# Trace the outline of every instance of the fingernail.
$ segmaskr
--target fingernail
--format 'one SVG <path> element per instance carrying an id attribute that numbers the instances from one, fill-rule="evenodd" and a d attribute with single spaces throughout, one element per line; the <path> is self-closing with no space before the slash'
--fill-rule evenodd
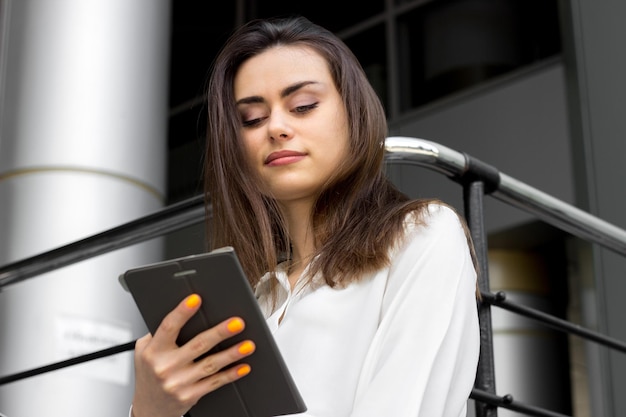
<path id="1" fill-rule="evenodd" d="M 227 325 L 228 330 L 232 333 L 235 333 L 240 331 L 244 328 L 244 324 L 242 320 L 238 318 L 235 318 L 230 321 Z"/>
<path id="2" fill-rule="evenodd" d="M 200 302 L 200 297 L 196 294 L 192 294 L 186 299 L 185 303 L 188 308 L 195 308 Z"/>
<path id="3" fill-rule="evenodd" d="M 237 369 L 237 373 L 239 376 L 243 376 L 248 374 L 251 370 L 251 368 L 249 365 L 245 364 L 244 364 Z"/>
<path id="4" fill-rule="evenodd" d="M 250 341 L 245 341 L 239 346 L 238 350 L 240 354 L 248 354 L 254 351 L 255 347 L 254 343 Z"/>

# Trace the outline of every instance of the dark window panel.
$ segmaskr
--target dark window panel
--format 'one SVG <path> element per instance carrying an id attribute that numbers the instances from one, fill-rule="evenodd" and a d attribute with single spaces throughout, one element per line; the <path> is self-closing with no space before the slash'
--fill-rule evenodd
<path id="1" fill-rule="evenodd" d="M 560 52 L 558 9 L 556 1 L 540 0 L 440 0 L 415 9 L 401 16 L 398 21 L 400 45 L 399 57 L 400 61 L 401 91 L 404 95 L 401 99 L 401 110 L 408 110 L 513 70 L 551 56 Z"/>
<path id="2" fill-rule="evenodd" d="M 388 78 L 386 60 L 386 54 L 385 27 L 381 24 L 344 40 L 348 46 L 354 53 L 364 70 L 368 78 L 386 109 L 388 101 Z"/>
<path id="3" fill-rule="evenodd" d="M 170 50 L 170 106 L 177 106 L 192 99 L 202 93 L 210 64 L 232 30 L 235 23 L 235 2 L 177 1 L 172 1 L 171 41 Z"/>
<path id="4" fill-rule="evenodd" d="M 276 16 L 297 14 L 301 15 L 318 24 L 334 32 L 337 32 L 369 18 L 384 11 L 384 0 L 333 0 L 323 0 L 302 2 L 298 2 L 282 0 L 274 0 L 270 1 L 256 1 L 255 17 L 259 17 L 263 18 Z"/>
<path id="5" fill-rule="evenodd" d="M 168 133 L 168 143 L 170 150 L 203 136 L 202 119 L 204 115 L 197 101 L 203 94 L 211 63 L 233 28 L 235 19 L 235 2 L 173 1 L 172 6 L 170 57 L 170 77 L 169 98 L 170 110 L 177 109 L 169 118 Z"/>

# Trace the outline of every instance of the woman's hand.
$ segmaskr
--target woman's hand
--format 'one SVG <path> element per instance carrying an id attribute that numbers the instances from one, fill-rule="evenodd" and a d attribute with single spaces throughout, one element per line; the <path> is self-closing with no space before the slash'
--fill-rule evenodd
<path id="1" fill-rule="evenodd" d="M 137 340 L 135 350 L 135 391 L 133 401 L 133 417 L 179 417 L 186 413 L 202 396 L 242 377 L 250 373 L 250 365 L 242 364 L 222 370 L 223 368 L 253 353 L 255 348 L 253 341 L 244 341 L 222 351 L 207 356 L 196 362 L 193 361 L 207 352 L 224 340 L 242 331 L 245 325 L 241 318 L 233 317 L 199 334 L 182 346 L 177 346 L 176 340 L 182 327 L 198 311 L 201 301 L 199 295 L 193 294 L 184 300 L 164 318 L 153 337 L 149 334 Z"/>

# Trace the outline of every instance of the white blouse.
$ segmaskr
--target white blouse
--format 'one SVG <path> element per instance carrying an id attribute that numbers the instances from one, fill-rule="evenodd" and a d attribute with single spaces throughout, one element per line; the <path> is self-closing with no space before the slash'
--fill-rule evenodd
<path id="1" fill-rule="evenodd" d="M 286 273 L 282 270 L 276 275 L 281 289 L 275 311 L 267 293 L 269 274 L 264 276 L 257 287 L 257 297 L 286 363 L 308 408 L 307 412 L 297 416 L 324 417 L 460 417 L 466 415 L 467 401 L 474 382 L 480 344 L 476 298 L 476 276 L 465 235 L 456 213 L 444 206 L 431 204 L 425 226 L 406 221 L 407 240 L 392 252 L 391 266 L 343 289 L 333 289 L 324 285 L 297 285 L 291 292 Z"/>

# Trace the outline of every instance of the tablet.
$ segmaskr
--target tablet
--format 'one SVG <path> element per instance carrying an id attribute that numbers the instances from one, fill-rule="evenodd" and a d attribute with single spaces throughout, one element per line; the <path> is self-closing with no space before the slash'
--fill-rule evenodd
<path id="1" fill-rule="evenodd" d="M 241 360 L 251 365 L 252 373 L 205 396 L 187 413 L 191 417 L 219 416 L 224 417 L 266 417 L 305 412 L 306 407 L 273 338 L 233 248 L 227 247 L 207 253 L 188 256 L 147 265 L 129 270 L 119 277 L 121 284 L 132 296 L 150 332 L 154 333 L 164 317 L 186 297 L 195 292 L 203 298 L 200 309 L 181 330 L 177 343 L 182 345 L 197 334 L 232 316 L 242 317 L 247 325 L 242 332 L 226 340 L 214 349 L 221 350 L 247 339 L 254 341 L 256 348 L 255 353 Z"/>

